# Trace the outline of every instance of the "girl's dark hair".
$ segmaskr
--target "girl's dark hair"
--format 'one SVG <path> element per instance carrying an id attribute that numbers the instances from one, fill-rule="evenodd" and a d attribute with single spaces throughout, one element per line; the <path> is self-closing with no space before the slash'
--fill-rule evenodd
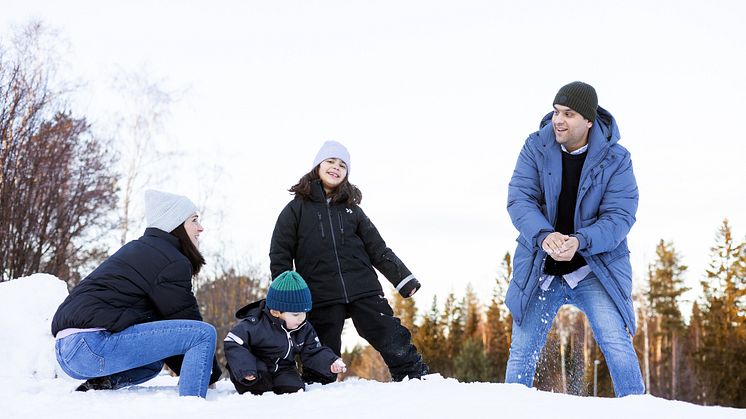
<path id="1" fill-rule="evenodd" d="M 189 260 L 192 266 L 192 276 L 197 276 L 201 269 L 206 263 L 204 258 L 189 237 L 184 227 L 184 222 L 170 233 L 174 236 L 177 237 L 180 243 L 180 250 Z"/>
<path id="2" fill-rule="evenodd" d="M 359 188 L 349 182 L 346 175 L 342 182 L 326 197 L 331 199 L 331 203 L 343 203 L 349 205 L 360 205 L 362 198 L 362 194 Z M 288 191 L 295 195 L 300 197 L 305 200 L 310 200 L 312 193 L 312 187 L 314 183 L 320 179 L 318 173 L 320 165 L 318 165 L 308 173 L 301 177 L 297 184 L 291 187 Z"/>

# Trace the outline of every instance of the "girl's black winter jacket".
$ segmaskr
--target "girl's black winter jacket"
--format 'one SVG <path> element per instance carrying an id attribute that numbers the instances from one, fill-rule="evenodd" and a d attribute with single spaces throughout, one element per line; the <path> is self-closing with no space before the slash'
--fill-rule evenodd
<path id="1" fill-rule="evenodd" d="M 141 238 L 127 243 L 78 284 L 58 308 L 53 318 L 51 326 L 53 336 L 66 328 L 103 328 L 110 332 L 118 332 L 136 324 L 159 320 L 179 319 L 190 320 L 202 320 L 192 288 L 192 267 L 187 257 L 181 253 L 179 241 L 175 236 L 155 228 L 148 228 Z M 178 373 L 180 369 L 182 356 L 168 358 L 166 362 L 171 369 Z M 214 361 L 212 383 L 218 379 L 221 371 Z"/>
<path id="2" fill-rule="evenodd" d="M 317 180 L 313 183 L 311 200 L 307 200 L 297 197 L 287 204 L 279 216 L 273 234 L 270 247 L 271 273 L 273 279 L 285 271 L 295 269 L 306 281 L 312 293 L 314 307 L 340 303 L 348 303 L 357 299 L 383 293 L 374 267 L 380 271 L 395 287 L 403 280 L 411 275 L 410 271 L 386 244 L 376 228 L 359 206 L 327 202 L 321 182 Z"/>
<path id="3" fill-rule="evenodd" d="M 308 368 L 326 377 L 332 378 L 336 375 L 330 372 L 330 367 L 338 357 L 328 347 L 322 346 L 315 331 L 309 322 L 304 322 L 297 329 L 287 330 L 284 321 L 271 315 L 265 305 L 265 300 L 260 300 L 243 307 L 236 313 L 236 317 L 242 319 L 229 333 L 224 342 L 224 349 L 231 380 L 246 385 L 251 385 L 243 378 L 249 375 L 259 376 L 264 373 L 272 373 L 284 368 L 296 368 L 295 355 L 300 355 L 304 370 Z M 258 366 L 258 361 L 264 364 Z"/>

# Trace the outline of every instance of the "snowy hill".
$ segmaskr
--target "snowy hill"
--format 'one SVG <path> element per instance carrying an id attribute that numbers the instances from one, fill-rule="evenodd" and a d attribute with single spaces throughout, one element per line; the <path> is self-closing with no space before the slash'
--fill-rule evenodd
<path id="1" fill-rule="evenodd" d="M 54 340 L 49 331 L 49 324 L 57 306 L 67 294 L 65 284 L 52 276 L 37 274 L 0 284 L 0 403 L 3 418 L 75 418 L 86 417 L 111 419 L 152 417 L 181 419 L 194 418 L 258 417 L 263 418 L 299 417 L 332 419 L 337 418 L 468 418 L 472 417 L 553 418 L 622 418 L 626 419 L 653 418 L 746 418 L 746 410 L 716 407 L 704 407 L 682 402 L 669 401 L 649 396 L 634 396 L 621 399 L 591 398 L 541 392 L 518 385 L 479 383 L 466 384 L 450 379 L 413 380 L 400 383 L 383 383 L 353 379 L 325 386 L 311 385 L 305 392 L 281 396 L 266 394 L 262 396 L 238 395 L 227 380 L 218 383 L 217 389 L 208 391 L 207 400 L 178 397 L 177 379 L 164 374 L 145 384 L 118 391 L 104 391 L 80 393 L 72 391 L 80 381 L 70 379 L 58 370 L 54 356 Z"/>

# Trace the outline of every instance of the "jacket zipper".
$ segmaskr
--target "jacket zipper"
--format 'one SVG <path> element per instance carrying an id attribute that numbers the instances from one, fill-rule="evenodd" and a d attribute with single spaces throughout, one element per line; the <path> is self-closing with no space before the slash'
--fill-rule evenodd
<path id="1" fill-rule="evenodd" d="M 343 222 L 341 213 L 338 213 L 338 218 L 341 236 L 341 243 L 343 246 L 345 242 L 345 238 Z"/>
<path id="2" fill-rule="evenodd" d="M 287 358 L 291 351 L 292 347 L 293 346 L 290 332 L 287 330 L 282 326 L 280 326 L 281 328 L 286 334 L 288 342 L 288 348 L 286 353 L 282 358 L 278 358 L 275 364 L 274 372 L 277 372 L 279 368 L 279 363 L 281 359 L 287 359 Z"/>
<path id="3" fill-rule="evenodd" d="M 318 219 L 319 223 L 319 228 L 321 235 L 322 239 L 325 239 L 325 235 L 323 227 L 321 212 L 317 212 Z"/>
<path id="4" fill-rule="evenodd" d="M 340 262 L 336 244 L 336 240 L 334 234 L 333 224 L 332 219 L 330 205 L 327 200 L 326 206 L 330 224 L 331 237 L 332 239 L 334 252 L 336 261 L 338 268 L 341 283 L 345 299 L 345 303 L 349 303 L 348 293 L 347 295 L 346 287 L 341 268 L 341 264 Z"/>
<path id="5" fill-rule="evenodd" d="M 291 335 L 289 331 L 287 331 L 283 326 L 283 329 L 286 333 L 288 341 L 288 349 L 284 357 L 282 358 L 287 358 L 291 351 L 293 345 Z"/>
<path id="6" fill-rule="evenodd" d="M 580 203 L 585 196 L 589 187 L 588 182 L 593 182 L 592 178 L 597 167 L 601 166 L 602 169 L 606 162 L 609 151 L 607 148 L 604 153 L 600 158 L 586 173 L 584 177 L 580 180 L 578 185 L 579 189 L 576 205 L 576 216 L 580 217 L 579 216 L 578 211 Z"/>

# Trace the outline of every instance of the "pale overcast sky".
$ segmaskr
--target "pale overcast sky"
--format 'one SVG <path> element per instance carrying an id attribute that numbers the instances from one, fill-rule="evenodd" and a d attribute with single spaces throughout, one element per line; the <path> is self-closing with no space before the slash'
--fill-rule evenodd
<path id="1" fill-rule="evenodd" d="M 517 234 L 506 212 L 507 185 L 524 138 L 537 129 L 559 86 L 578 79 L 596 86 L 600 104 L 616 116 L 622 135 L 621 143 L 631 151 L 641 196 L 637 222 L 629 237 L 635 276 L 643 279 L 659 239 L 673 240 L 689 270 L 689 285 L 698 287 L 716 231 L 724 217 L 729 217 L 740 240 L 746 230 L 746 164 L 746 136 L 742 131 L 742 102 L 746 94 L 746 8 L 743 1 L 645 1 L 605 2 L 583 1 L 264 1 L 0 1 L 2 36 L 34 16 L 57 29 L 69 46 L 62 71 L 85 82 L 73 106 L 76 113 L 102 125 L 110 118 L 111 78 L 120 71 L 145 71 L 168 88 L 182 90 L 160 141 L 182 153 L 182 158 L 162 161 L 161 171 L 171 177 L 152 186 L 192 196 L 196 201 L 207 192 L 204 244 L 213 250 L 224 242 L 229 257 L 255 263 L 267 272 L 269 242 L 277 215 L 291 196 L 285 191 L 309 170 L 318 147 L 329 138 L 345 143 L 352 154 L 351 180 L 363 190 L 363 207 L 389 244 L 424 284 L 416 302 L 423 311 L 436 293 L 441 303 L 450 290 L 461 296 L 469 281 L 487 302 L 504 252 L 513 252 Z"/>

